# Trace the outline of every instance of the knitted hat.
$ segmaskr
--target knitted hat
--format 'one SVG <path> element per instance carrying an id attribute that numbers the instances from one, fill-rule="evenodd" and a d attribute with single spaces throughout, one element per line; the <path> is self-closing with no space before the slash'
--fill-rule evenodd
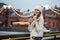
<path id="1" fill-rule="evenodd" d="M 43 7 L 42 6 L 38 6 L 34 9 L 39 9 L 37 10 L 42 11 L 43 9 Z"/>

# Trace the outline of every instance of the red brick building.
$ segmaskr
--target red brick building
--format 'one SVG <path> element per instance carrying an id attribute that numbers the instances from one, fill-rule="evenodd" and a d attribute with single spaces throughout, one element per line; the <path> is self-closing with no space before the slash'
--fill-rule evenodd
<path id="1" fill-rule="evenodd" d="M 45 10 L 43 12 L 44 13 L 44 20 L 45 20 L 45 23 L 49 28 L 60 28 L 60 15 L 57 14 L 49 9 L 49 10 Z M 20 17 L 13 12 L 13 13 L 9 13 L 9 16 L 8 16 L 8 26 L 14 25 L 12 24 L 13 22 L 27 22 L 28 21 L 29 17 L 26 18 L 26 17 L 24 17 L 22 18 L 22 17 Z M 5 15 L 5 12 L 3 11 L 0 13 L 0 25 L 3 25 L 4 26 L 5 25 L 5 22 L 4 22 L 5 21 L 5 18 L 4 15 Z M 57 8 L 58 10 L 60 10 L 60 8 Z M 57 11 L 57 12 L 60 12 L 60 11 Z M 55 10 L 56 11 L 56 10 Z"/>
<path id="2" fill-rule="evenodd" d="M 57 14 L 49 9 L 50 10 L 45 10 L 44 13 L 45 24 L 50 28 L 60 28 L 60 15 Z M 60 10 L 60 8 L 56 8 L 56 9 Z M 55 11 L 56 11 L 56 10 L 55 9 Z M 57 12 L 58 12 L 58 11 L 57 10 Z M 60 12 L 60 11 L 59 11 L 59 12 Z"/>
<path id="3" fill-rule="evenodd" d="M 12 26 L 13 24 L 13 22 L 27 22 L 29 18 L 30 17 L 22 17 L 18 16 L 12 9 L 13 12 L 9 12 L 8 14 L 8 18 L 7 23 L 8 21 L 8 26 Z M 1 10 L 0 17 L 0 25 L 1 25 L 5 26 L 5 22 L 6 18 L 5 16 L 6 12 L 3 10 L 2 12 Z"/>

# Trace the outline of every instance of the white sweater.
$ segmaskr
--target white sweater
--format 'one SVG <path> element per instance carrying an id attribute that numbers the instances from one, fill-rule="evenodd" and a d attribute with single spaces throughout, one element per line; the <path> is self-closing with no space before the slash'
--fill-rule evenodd
<path id="1" fill-rule="evenodd" d="M 37 23 L 36 18 L 36 16 L 33 17 L 34 21 L 30 24 L 32 25 L 29 25 L 28 29 L 30 32 L 31 37 L 32 36 L 39 37 L 43 37 L 43 33 L 45 32 L 49 32 L 49 30 L 47 30 L 44 26 L 44 21 L 42 13 L 40 16 L 40 19 Z M 34 25 L 35 25 L 35 26 L 34 27 Z"/>

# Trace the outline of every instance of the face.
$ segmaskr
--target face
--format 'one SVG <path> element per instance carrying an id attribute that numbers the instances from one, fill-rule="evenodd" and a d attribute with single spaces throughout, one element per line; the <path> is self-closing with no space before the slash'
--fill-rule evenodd
<path id="1" fill-rule="evenodd" d="M 37 9 L 34 10 L 36 15 L 39 14 L 40 11 Z"/>

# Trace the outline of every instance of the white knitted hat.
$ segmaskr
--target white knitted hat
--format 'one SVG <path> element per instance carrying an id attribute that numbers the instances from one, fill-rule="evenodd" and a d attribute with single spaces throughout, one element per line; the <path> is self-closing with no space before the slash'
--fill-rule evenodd
<path id="1" fill-rule="evenodd" d="M 37 10 L 42 11 L 43 9 L 43 7 L 42 6 L 38 6 L 34 9 L 39 9 Z"/>

